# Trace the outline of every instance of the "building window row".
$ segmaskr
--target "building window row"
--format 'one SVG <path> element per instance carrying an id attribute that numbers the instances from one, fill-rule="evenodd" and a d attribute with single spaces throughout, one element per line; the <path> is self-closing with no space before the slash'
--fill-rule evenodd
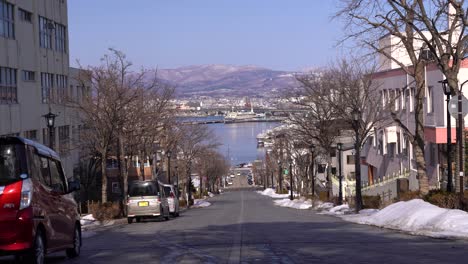
<path id="1" fill-rule="evenodd" d="M 35 73 L 34 71 L 30 71 L 24 70 L 23 69 L 22 74 L 23 81 L 32 82 L 36 81 L 35 80 Z"/>
<path id="2" fill-rule="evenodd" d="M 405 89 L 388 89 L 382 90 L 381 95 L 382 104 L 385 108 L 387 106 L 391 110 L 395 111 L 406 110 L 409 108 L 410 112 L 414 111 L 414 88 L 409 88 Z"/>
<path id="3" fill-rule="evenodd" d="M 54 36 L 53 32 L 55 31 L 55 50 L 62 52 L 66 52 L 66 27 L 63 25 L 41 16 L 39 16 L 39 29 L 40 47 L 48 49 L 53 49 L 53 36 Z"/>
<path id="4" fill-rule="evenodd" d="M 0 67 L 0 104 L 18 103 L 17 102 L 17 70 L 12 68 Z"/>
<path id="5" fill-rule="evenodd" d="M 18 10 L 19 18 L 23 21 L 27 22 L 32 23 L 32 13 L 23 9 L 19 8 Z"/>
<path id="6" fill-rule="evenodd" d="M 15 38 L 14 23 L 14 6 L 11 4 L 3 0 L 0 0 L 0 37 L 10 38 L 13 39 Z"/>

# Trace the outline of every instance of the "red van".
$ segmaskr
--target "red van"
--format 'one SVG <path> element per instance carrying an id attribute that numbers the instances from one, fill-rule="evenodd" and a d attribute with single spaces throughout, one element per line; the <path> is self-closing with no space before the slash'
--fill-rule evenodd
<path id="1" fill-rule="evenodd" d="M 56 152 L 36 142 L 19 137 L 0 137 L 0 255 L 15 255 L 17 260 L 21 260 L 26 263 L 43 263 L 45 255 L 51 252 L 65 250 L 68 257 L 75 257 L 80 254 L 81 242 L 81 230 L 77 205 L 71 193 L 79 188 L 79 181 L 68 182 L 64 175 L 60 159 Z"/>

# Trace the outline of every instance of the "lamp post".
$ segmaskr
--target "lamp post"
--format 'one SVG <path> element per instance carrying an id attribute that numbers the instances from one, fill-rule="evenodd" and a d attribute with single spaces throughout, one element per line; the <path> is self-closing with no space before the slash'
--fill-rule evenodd
<path id="1" fill-rule="evenodd" d="M 277 161 L 278 165 L 278 173 L 279 189 L 280 187 L 279 192 L 280 193 L 282 193 L 282 186 L 281 179 L 282 171 L 281 160 L 279 160 Z"/>
<path id="2" fill-rule="evenodd" d="M 352 112 L 353 123 L 353 127 L 355 131 L 355 178 L 356 176 L 355 183 L 355 203 L 356 209 L 355 207 L 356 212 L 359 212 L 362 208 L 361 184 L 361 180 L 360 157 L 360 144 L 361 144 L 360 140 L 359 131 L 361 123 L 361 113 L 358 109 L 354 109 Z"/>
<path id="3" fill-rule="evenodd" d="M 462 104 L 462 91 L 463 87 L 468 81 L 468 79 L 461 84 L 460 89 L 458 95 L 458 121 L 457 136 L 459 156 L 459 188 L 460 198 L 463 198 L 464 194 L 464 158 L 463 160 L 464 142 L 463 138 L 464 122 Z"/>
<path id="4" fill-rule="evenodd" d="M 447 108 L 446 107 L 447 125 L 447 178 L 447 187 L 446 185 L 447 192 L 452 192 L 453 188 L 452 166 L 451 155 L 451 149 L 452 145 L 451 141 L 451 118 L 449 110 L 449 103 L 451 95 L 451 91 L 449 85 L 448 87 L 448 82 L 446 79 L 442 81 L 439 81 L 439 83 L 442 83 L 443 91 L 446 96 Z"/>
<path id="5" fill-rule="evenodd" d="M 343 143 L 337 143 L 338 154 L 339 176 L 338 174 L 339 182 L 339 194 L 338 205 L 342 205 L 343 198 L 342 187 L 342 177 L 343 179 L 342 172 L 342 149 Z"/>
<path id="6" fill-rule="evenodd" d="M 171 150 L 168 150 L 166 154 L 166 155 L 168 159 L 168 183 L 171 184 L 171 162 L 170 164 L 171 158 Z"/>
<path id="7" fill-rule="evenodd" d="M 313 144 L 312 143 L 309 147 L 310 152 L 311 156 L 310 174 L 311 176 L 311 186 L 312 196 L 315 196 L 315 181 L 314 168 L 314 164 L 315 156 L 314 158 L 315 145 Z"/>
<path id="8" fill-rule="evenodd" d="M 58 115 L 51 113 L 50 108 L 48 113 L 42 116 L 46 119 L 46 124 L 49 131 L 49 147 L 52 149 L 54 149 L 54 133 L 55 123 L 55 119 Z"/>
<path id="9" fill-rule="evenodd" d="M 291 201 L 294 200 L 293 191 L 293 179 L 292 166 L 293 160 L 291 156 L 289 159 L 289 166 L 290 182 L 290 199 Z"/>

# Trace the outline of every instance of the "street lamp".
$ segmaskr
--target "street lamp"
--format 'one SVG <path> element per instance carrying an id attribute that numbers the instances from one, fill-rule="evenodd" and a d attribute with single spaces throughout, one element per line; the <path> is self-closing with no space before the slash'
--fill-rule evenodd
<path id="1" fill-rule="evenodd" d="M 357 109 L 353 109 L 352 114 L 353 123 L 353 127 L 355 132 L 355 178 L 356 176 L 355 183 L 355 188 L 356 192 L 355 194 L 356 212 L 359 212 L 362 208 L 361 184 L 361 180 L 360 159 L 360 147 L 361 143 L 360 141 L 359 132 L 361 124 L 361 112 Z"/>
<path id="2" fill-rule="evenodd" d="M 292 165 L 293 161 L 292 157 L 289 157 L 289 166 L 290 182 L 290 199 L 291 201 L 294 200 L 293 191 L 293 180 Z"/>
<path id="3" fill-rule="evenodd" d="M 442 84 L 443 91 L 446 96 L 447 107 L 446 111 L 447 121 L 447 171 L 447 187 L 446 185 L 447 192 L 452 192 L 453 188 L 452 186 L 453 184 L 452 172 L 451 151 L 452 144 L 451 135 L 451 118 L 449 110 L 449 103 L 451 95 L 451 91 L 449 85 L 448 87 L 448 82 L 445 78 L 445 80 L 441 81 L 438 82 Z"/>
<path id="4" fill-rule="evenodd" d="M 342 151 L 343 143 L 337 143 L 338 154 L 339 176 L 338 174 L 339 182 L 339 194 L 338 205 L 342 205 L 343 198 L 342 187 L 342 177 L 343 179 L 342 172 Z"/>
<path id="5" fill-rule="evenodd" d="M 166 155 L 168 159 L 168 183 L 171 184 L 171 166 L 170 162 L 171 158 L 171 150 L 168 150 L 166 154 Z"/>
<path id="6" fill-rule="evenodd" d="M 315 145 L 313 144 L 312 143 L 309 147 L 310 152 L 311 156 L 310 175 L 311 173 L 311 186 L 312 196 L 315 196 L 315 183 L 314 166 L 314 159 L 315 159 L 314 155 L 315 149 Z"/>
<path id="7" fill-rule="evenodd" d="M 281 181 L 282 167 L 281 160 L 279 160 L 277 161 L 279 170 L 278 171 L 278 176 L 279 186 L 280 190 L 279 188 L 279 193 L 282 193 L 282 185 Z"/>
<path id="8" fill-rule="evenodd" d="M 58 115 L 51 113 L 49 109 L 49 113 L 48 113 L 42 116 L 46 119 L 46 124 L 49 131 L 49 146 L 52 150 L 54 147 L 54 135 L 55 119 Z"/>

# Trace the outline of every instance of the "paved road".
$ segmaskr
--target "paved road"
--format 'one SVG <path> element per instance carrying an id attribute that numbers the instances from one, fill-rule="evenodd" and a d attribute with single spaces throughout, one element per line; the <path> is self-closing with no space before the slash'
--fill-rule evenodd
<path id="1" fill-rule="evenodd" d="M 313 211 L 274 207 L 271 199 L 249 191 L 234 191 L 210 199 L 211 207 L 188 210 L 178 218 L 163 222 L 148 222 L 119 226 L 84 240 L 85 245 L 80 259 L 69 261 L 61 255 L 50 257 L 47 263 L 267 263 L 395 263 L 467 263 L 468 243 L 463 241 L 441 240 L 412 236 L 376 228 L 348 223 L 331 216 L 317 215 Z"/>

